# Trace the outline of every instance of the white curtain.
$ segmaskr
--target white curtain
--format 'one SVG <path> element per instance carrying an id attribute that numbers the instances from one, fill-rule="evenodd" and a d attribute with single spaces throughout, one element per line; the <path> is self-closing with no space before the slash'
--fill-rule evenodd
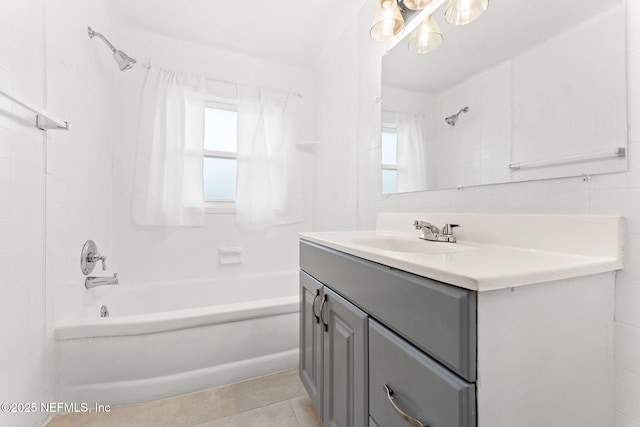
<path id="1" fill-rule="evenodd" d="M 285 92 L 245 86 L 238 86 L 238 167 L 236 209 L 236 225 L 245 232 L 254 233 L 265 232 L 273 226 L 300 221 L 300 192 L 293 132 L 293 121 L 289 112 L 294 97 Z"/>
<path id="2" fill-rule="evenodd" d="M 132 204 L 132 216 L 134 223 L 141 225 L 162 226 L 199 226 L 204 225 L 203 177 L 204 80 L 202 77 L 160 69 L 152 66 L 149 70 L 143 92 Z"/>
<path id="3" fill-rule="evenodd" d="M 422 116 L 401 113 L 397 113 L 397 192 L 421 191 L 427 188 L 426 153 L 425 146 L 426 142 L 423 135 L 423 121 Z"/>

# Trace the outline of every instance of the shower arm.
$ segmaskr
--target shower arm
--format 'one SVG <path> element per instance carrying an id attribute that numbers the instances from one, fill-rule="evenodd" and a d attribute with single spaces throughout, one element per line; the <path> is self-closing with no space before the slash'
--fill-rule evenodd
<path id="1" fill-rule="evenodd" d="M 92 38 L 96 36 L 102 40 L 106 43 L 113 53 L 114 53 L 118 50 L 108 41 L 109 40 L 100 33 L 96 32 L 90 27 L 88 27 L 88 34 L 90 38 Z"/>
<path id="2" fill-rule="evenodd" d="M 467 107 L 469 106 L 465 107 L 458 111 L 459 112 L 456 114 L 454 115 L 459 116 L 462 112 L 467 113 L 469 111 L 469 107 Z"/>

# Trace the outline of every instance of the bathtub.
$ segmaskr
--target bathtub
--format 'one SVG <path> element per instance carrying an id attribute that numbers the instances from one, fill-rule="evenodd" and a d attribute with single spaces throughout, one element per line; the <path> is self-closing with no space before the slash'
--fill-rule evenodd
<path id="1" fill-rule="evenodd" d="M 55 327 L 58 395 L 61 401 L 95 403 L 115 405 L 138 403 L 202 390 L 296 367 L 298 363 L 298 323 L 299 297 L 297 273 L 280 273 L 250 277 L 174 283 L 126 284 L 99 287 L 87 291 L 87 305 Z M 101 305 L 107 305 L 110 317 L 100 318 Z"/>

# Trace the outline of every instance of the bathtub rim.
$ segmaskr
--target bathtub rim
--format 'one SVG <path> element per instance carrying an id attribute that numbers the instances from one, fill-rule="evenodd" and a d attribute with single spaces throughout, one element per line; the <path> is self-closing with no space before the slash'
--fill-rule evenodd
<path id="1" fill-rule="evenodd" d="M 127 316 L 101 318 L 98 311 L 95 319 L 88 319 L 68 318 L 54 328 L 54 336 L 56 341 L 102 337 L 110 337 L 140 335 L 172 331 L 209 325 L 219 324 L 289 313 L 299 312 L 299 295 L 220 305 Z"/>

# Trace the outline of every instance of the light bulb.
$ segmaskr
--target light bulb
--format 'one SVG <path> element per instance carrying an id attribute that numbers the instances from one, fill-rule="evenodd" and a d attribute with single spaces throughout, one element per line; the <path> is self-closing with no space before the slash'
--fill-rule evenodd
<path id="1" fill-rule="evenodd" d="M 420 54 L 431 52 L 440 46 L 443 40 L 443 36 L 440 30 L 438 23 L 430 16 L 422 21 L 419 26 L 415 29 L 410 38 L 408 46 L 411 51 Z"/>
<path id="2" fill-rule="evenodd" d="M 445 10 L 445 18 L 448 23 L 455 25 L 464 25 L 473 21 L 477 18 L 488 8 L 489 0 L 449 0 Z"/>
<path id="3" fill-rule="evenodd" d="M 370 36 L 377 41 L 390 41 L 400 34 L 404 28 L 404 20 L 400 11 L 398 4 L 396 0 L 380 0 L 376 10 L 372 26 L 371 25 Z"/>
<path id="4" fill-rule="evenodd" d="M 425 8 L 433 2 L 433 0 L 404 0 L 404 5 L 408 8 L 414 10 L 420 10 Z"/>

